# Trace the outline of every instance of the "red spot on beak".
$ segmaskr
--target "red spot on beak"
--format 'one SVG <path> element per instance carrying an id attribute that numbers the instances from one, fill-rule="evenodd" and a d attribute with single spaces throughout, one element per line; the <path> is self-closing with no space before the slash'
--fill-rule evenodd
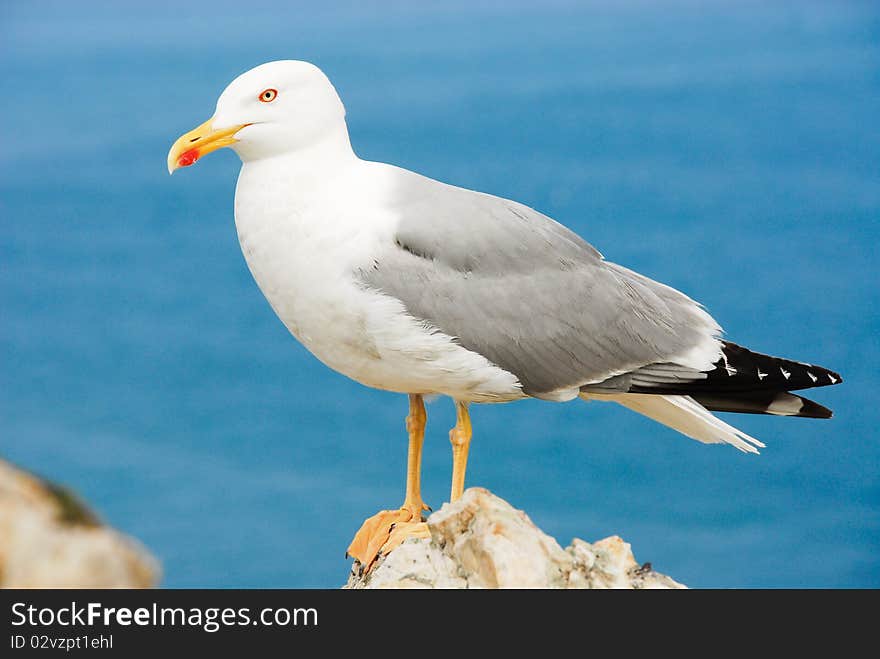
<path id="1" fill-rule="evenodd" d="M 183 167 L 189 166 L 195 163 L 199 159 L 200 155 L 197 149 L 191 149 L 186 151 L 180 155 L 177 161 L 178 166 Z"/>

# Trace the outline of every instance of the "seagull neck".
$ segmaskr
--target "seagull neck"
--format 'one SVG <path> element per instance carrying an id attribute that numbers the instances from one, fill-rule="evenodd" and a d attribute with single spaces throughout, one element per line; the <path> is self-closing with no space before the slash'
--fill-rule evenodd
<path id="1" fill-rule="evenodd" d="M 256 160 L 245 162 L 247 167 L 263 170 L 267 169 L 283 174 L 283 178 L 296 180 L 299 187 L 307 180 L 325 180 L 330 175 L 341 170 L 347 164 L 358 159 L 352 148 L 346 124 L 343 120 L 340 125 L 335 127 L 326 133 L 318 140 L 295 150 Z"/>

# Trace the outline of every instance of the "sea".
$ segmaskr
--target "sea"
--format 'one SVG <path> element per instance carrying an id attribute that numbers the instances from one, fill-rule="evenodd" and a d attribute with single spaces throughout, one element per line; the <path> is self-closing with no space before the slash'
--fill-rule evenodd
<path id="1" fill-rule="evenodd" d="M 406 396 L 365 388 L 324 367 L 290 336 L 254 284 L 241 255 L 233 222 L 233 195 L 240 162 L 232 151 L 217 152 L 169 178 L 164 159 L 173 140 L 212 115 L 217 96 L 236 75 L 269 59 L 306 59 L 321 66 L 345 102 L 353 146 L 361 157 L 399 165 L 450 183 L 518 200 L 564 222 L 616 262 L 680 289 L 706 306 L 732 340 L 759 351 L 824 365 L 842 373 L 845 383 L 811 394 L 836 413 L 832 420 L 722 415 L 768 445 L 760 456 L 698 443 L 617 406 L 596 402 L 475 404 L 468 481 L 504 497 L 562 544 L 620 534 L 638 559 L 692 587 L 880 587 L 880 441 L 878 271 L 880 228 L 880 7 L 874 2 L 561 2 L 234 2 L 226 0 L 136 3 L 5 0 L 0 10 L 0 457 L 73 489 L 108 523 L 137 538 L 161 560 L 166 587 L 339 587 L 350 571 L 344 550 L 365 516 L 402 503 L 406 457 Z M 425 500 L 436 509 L 449 497 L 453 404 L 443 397 L 430 403 L 423 476 Z"/>

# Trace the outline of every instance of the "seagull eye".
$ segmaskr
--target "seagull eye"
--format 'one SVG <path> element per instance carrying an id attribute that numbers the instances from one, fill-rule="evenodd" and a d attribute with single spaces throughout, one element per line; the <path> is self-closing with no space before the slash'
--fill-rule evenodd
<path id="1" fill-rule="evenodd" d="M 268 103 L 272 101 L 276 98 L 278 93 L 277 90 L 269 88 L 260 93 L 259 98 L 260 102 Z"/>

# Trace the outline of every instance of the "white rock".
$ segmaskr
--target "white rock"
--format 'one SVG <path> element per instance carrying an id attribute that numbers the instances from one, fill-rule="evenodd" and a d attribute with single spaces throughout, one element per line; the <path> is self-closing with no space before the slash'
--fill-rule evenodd
<path id="1" fill-rule="evenodd" d="M 41 588 L 74 587 L 83 588 L 152 587 L 158 582 L 160 574 L 158 563 L 139 543 L 101 524 L 94 515 L 69 493 L 0 460 L 0 588 Z"/>
<path id="2" fill-rule="evenodd" d="M 648 564 L 641 566 L 635 561 L 630 545 L 615 535 L 592 544 L 577 539 L 565 550 L 533 524 L 526 514 L 482 488 L 473 488 L 466 491 L 457 503 L 445 505 L 428 519 L 431 539 L 411 539 L 379 561 L 368 575 L 352 574 L 345 588 L 621 588 L 625 589 L 686 588 L 670 578 L 654 572 Z"/>

